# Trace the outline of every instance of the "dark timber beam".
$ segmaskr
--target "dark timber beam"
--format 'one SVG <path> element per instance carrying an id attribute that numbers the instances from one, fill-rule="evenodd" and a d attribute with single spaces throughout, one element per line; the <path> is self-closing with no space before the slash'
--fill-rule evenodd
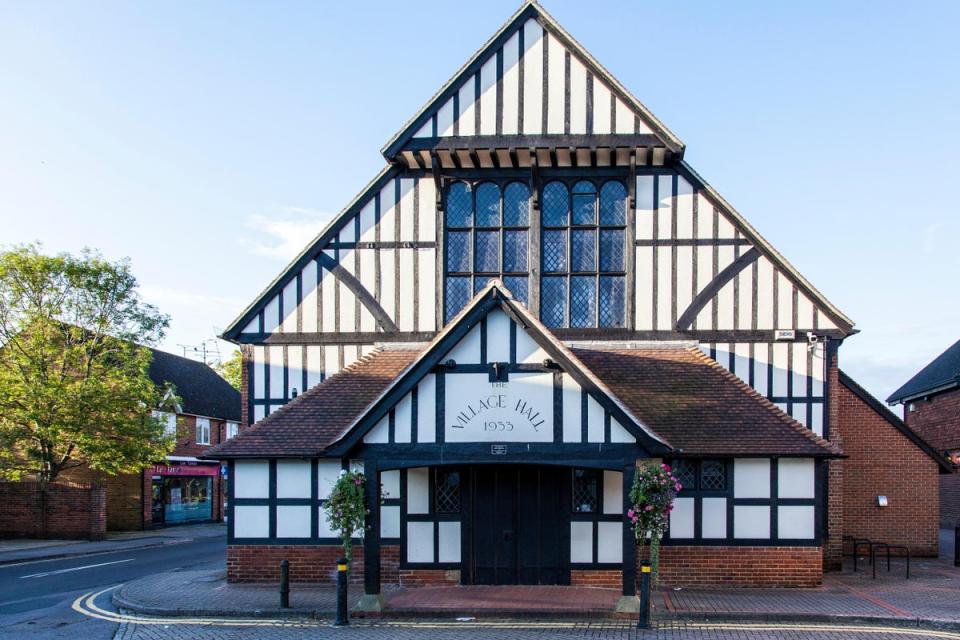
<path id="1" fill-rule="evenodd" d="M 631 148 L 653 146 L 662 146 L 662 142 L 657 136 L 650 134 L 550 134 L 546 135 L 493 135 L 411 138 L 404 147 L 404 151 L 434 150 L 445 149 L 451 150 L 460 149 L 486 149 L 526 147 L 566 148 L 615 147 L 626 147 Z"/>
<path id="2" fill-rule="evenodd" d="M 754 247 L 746 252 L 720 272 L 693 300 L 677 321 L 676 329 L 682 331 L 690 329 L 696 317 L 706 304 L 716 296 L 719 291 L 745 268 L 757 260 L 760 256 L 760 252 Z"/>
<path id="3" fill-rule="evenodd" d="M 373 316 L 382 329 L 386 332 L 395 332 L 400 330 L 386 312 L 379 304 L 374 297 L 360 282 L 357 278 L 350 273 L 339 263 L 322 251 L 317 258 L 320 265 L 329 271 L 354 294 Z"/>

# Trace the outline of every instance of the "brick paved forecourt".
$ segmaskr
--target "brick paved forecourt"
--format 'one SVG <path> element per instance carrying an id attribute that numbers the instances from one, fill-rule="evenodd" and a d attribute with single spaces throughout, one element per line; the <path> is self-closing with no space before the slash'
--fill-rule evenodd
<path id="1" fill-rule="evenodd" d="M 862 558 L 859 571 L 854 574 L 849 558 L 842 574 L 828 574 L 822 587 L 810 589 L 685 589 L 664 589 L 654 595 L 655 617 L 663 623 L 687 620 L 714 621 L 795 621 L 811 623 L 860 623 L 920 626 L 960 631 L 960 570 L 952 566 L 952 544 L 945 529 L 941 539 L 942 556 L 938 559 L 914 559 L 910 581 L 905 579 L 903 559 L 894 558 L 890 574 L 881 560 L 876 580 L 872 579 L 868 562 Z M 280 610 L 277 585 L 227 584 L 224 571 L 214 571 L 176 571 L 146 577 L 123 585 L 113 596 L 116 607 L 137 613 L 164 616 L 205 616 L 330 618 L 335 610 L 335 590 L 328 586 L 293 584 L 291 591 L 291 610 Z M 613 618 L 618 590 L 565 587 L 511 587 L 431 587 L 386 589 L 384 619 L 439 618 L 447 620 L 466 615 L 476 616 L 479 620 L 548 618 L 554 620 L 580 618 Z M 361 597 L 363 590 L 351 584 L 351 606 Z"/>
<path id="2" fill-rule="evenodd" d="M 960 638 L 956 634 L 915 629 L 842 628 L 828 626 L 760 624 L 756 625 L 711 624 L 674 621 L 658 624 L 656 630 L 638 631 L 632 622 L 590 621 L 557 624 L 550 621 L 532 621 L 525 623 L 486 625 L 443 623 L 363 623 L 341 628 L 333 628 L 318 622 L 268 628 L 258 627 L 244 628 L 208 625 L 139 625 L 123 623 L 115 636 L 115 640 L 250 640 L 256 638 L 269 638 L 273 640 L 300 640 L 332 638 L 358 640 L 419 640 L 423 638 L 436 638 L 444 640 L 588 640 L 890 640 L 919 640 L 925 638 Z"/>

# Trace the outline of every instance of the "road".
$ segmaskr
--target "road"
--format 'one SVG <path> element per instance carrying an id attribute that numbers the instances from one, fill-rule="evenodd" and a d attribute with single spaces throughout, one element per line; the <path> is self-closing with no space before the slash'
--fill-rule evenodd
<path id="1" fill-rule="evenodd" d="M 118 623 L 95 619 L 73 611 L 70 606 L 77 597 L 92 590 L 98 590 L 149 574 L 186 567 L 199 569 L 223 566 L 225 554 L 225 537 L 220 536 L 149 548 L 121 551 L 95 555 L 0 566 L 0 638 L 93 640 L 114 638 Z"/>
<path id="2" fill-rule="evenodd" d="M 507 640 L 633 640 L 915 640 L 933 638 L 960 640 L 960 633 L 928 630 L 843 627 L 824 625 L 705 623 L 668 622 L 655 631 L 639 631 L 628 621 L 592 621 L 566 622 L 558 620 L 506 622 L 484 621 L 461 623 L 451 621 L 354 622 L 347 628 L 331 628 L 326 621 L 214 620 L 154 619 L 116 612 L 110 603 L 110 587 L 149 574 L 181 568 L 222 568 L 225 545 L 224 537 L 206 538 L 161 547 L 106 553 L 100 555 L 0 566 L 0 637 L 33 640 L 251 640 L 297 640 L 335 638 L 339 640 L 417 640 L 428 637 L 443 640 L 485 640 L 498 637 Z M 98 597 L 79 598 L 102 591 Z"/>

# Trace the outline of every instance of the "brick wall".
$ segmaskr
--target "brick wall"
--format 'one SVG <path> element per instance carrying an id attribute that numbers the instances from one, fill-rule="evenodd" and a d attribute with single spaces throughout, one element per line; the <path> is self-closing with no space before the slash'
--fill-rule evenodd
<path id="1" fill-rule="evenodd" d="M 579 586 L 601 588 L 622 589 L 622 570 L 593 570 L 571 569 L 570 576 L 570 582 L 571 586 Z"/>
<path id="2" fill-rule="evenodd" d="M 100 540 L 106 535 L 106 491 L 103 487 L 67 484 L 42 484 L 34 482 L 0 482 L 0 538 L 22 537 L 62 539 L 79 539 Z"/>
<path id="3" fill-rule="evenodd" d="M 659 582 L 663 587 L 717 586 L 742 587 L 813 587 L 821 584 L 823 563 L 821 547 L 683 546 L 670 545 L 661 547 Z"/>
<path id="4" fill-rule="evenodd" d="M 58 477 L 70 483 L 86 485 L 98 485 L 105 488 L 107 517 L 106 526 L 108 531 L 126 531 L 143 530 L 145 521 L 142 516 L 144 507 L 142 479 L 142 474 L 120 474 L 111 476 L 101 472 L 92 471 L 84 465 L 63 471 Z M 147 497 L 149 501 L 149 485 L 147 485 Z M 149 502 L 146 510 L 149 517 Z"/>
<path id="5" fill-rule="evenodd" d="M 836 427 L 843 439 L 843 449 L 848 458 L 843 461 L 843 517 L 845 534 L 896 544 L 908 545 L 915 555 L 936 555 L 938 551 L 939 490 L 938 465 L 885 418 L 845 385 L 839 384 L 835 396 L 839 416 Z M 878 494 L 888 496 L 889 506 L 882 508 L 875 505 Z"/>
<path id="6" fill-rule="evenodd" d="M 946 451 L 960 448 L 960 390 L 953 390 L 932 396 L 927 400 L 912 400 L 913 412 L 905 406 L 904 417 L 905 422 L 926 441 L 939 451 Z"/>
<path id="7" fill-rule="evenodd" d="M 941 475 L 939 479 L 940 513 L 940 526 L 947 528 L 952 528 L 960 525 L 960 474 L 955 473 L 947 475 Z"/>
<path id="8" fill-rule="evenodd" d="M 460 584 L 461 576 L 460 570 L 428 569 L 401 569 L 399 572 L 399 584 L 403 586 L 417 587 L 422 586 L 455 586 Z"/>
<path id="9" fill-rule="evenodd" d="M 844 513 L 843 508 L 844 489 L 843 488 L 845 464 L 843 460 L 832 460 L 827 463 L 827 496 L 825 536 L 823 543 L 823 565 L 825 571 L 842 571 L 843 537 L 844 533 L 843 524 Z M 828 410 L 827 415 L 827 437 L 843 451 L 844 443 L 842 431 L 837 427 L 839 420 L 838 390 L 840 386 L 839 379 L 838 354 L 836 348 L 831 347 L 827 373 Z"/>
<path id="10" fill-rule="evenodd" d="M 241 412 L 240 431 L 249 425 L 248 419 L 249 417 L 248 410 L 250 393 L 249 386 L 248 366 L 251 366 L 252 354 L 252 348 L 248 345 L 240 345 L 242 357 L 240 394 L 241 396 Z"/>
<path id="11" fill-rule="evenodd" d="M 953 452 L 960 449 L 960 390 L 954 390 L 932 396 L 929 400 L 916 400 L 912 402 L 913 410 L 904 406 L 904 418 L 908 425 L 937 450 Z M 940 514 L 940 526 L 950 528 L 960 525 L 960 475 L 941 475 L 939 482 Z"/>
<path id="12" fill-rule="evenodd" d="M 227 582 L 252 583 L 279 583 L 279 562 L 285 559 L 290 562 L 290 581 L 305 583 L 336 583 L 336 562 L 344 554 L 340 545 L 227 545 Z M 381 550 L 381 581 L 385 584 L 396 584 L 399 578 L 399 545 L 382 545 Z M 364 575 L 363 546 L 354 546 L 350 579 L 351 583 L 362 584 Z"/>

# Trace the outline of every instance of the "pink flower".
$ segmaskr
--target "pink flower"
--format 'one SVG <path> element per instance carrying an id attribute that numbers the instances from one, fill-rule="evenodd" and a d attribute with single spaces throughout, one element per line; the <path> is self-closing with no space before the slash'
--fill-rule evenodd
<path id="1" fill-rule="evenodd" d="M 663 470 L 669 473 L 671 470 L 670 466 L 666 464 L 661 465 L 661 466 Z"/>
<path id="2" fill-rule="evenodd" d="M 633 518 L 634 513 L 633 509 L 629 509 L 627 513 L 627 515 L 629 518 Z"/>
<path id="3" fill-rule="evenodd" d="M 644 511 L 649 512 L 653 510 L 653 506 L 648 504 L 644 507 Z"/>

